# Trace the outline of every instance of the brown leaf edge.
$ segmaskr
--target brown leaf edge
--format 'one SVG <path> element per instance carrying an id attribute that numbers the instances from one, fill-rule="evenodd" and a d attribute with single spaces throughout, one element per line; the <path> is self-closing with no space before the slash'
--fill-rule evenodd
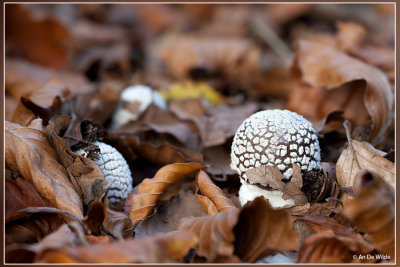
<path id="1" fill-rule="evenodd" d="M 200 170 L 196 177 L 196 183 L 199 188 L 201 193 L 206 197 L 211 200 L 218 212 L 223 212 L 228 211 L 233 209 L 237 209 L 230 199 L 228 199 L 220 188 L 213 183 L 209 176 L 205 172 Z M 207 211 L 210 205 L 207 205 L 202 207 Z M 205 202 L 201 202 L 202 205 L 207 203 Z M 199 202 L 201 198 L 200 197 Z M 198 196 L 199 199 L 199 195 Z"/>
<path id="2" fill-rule="evenodd" d="M 254 262 L 261 258 L 279 251 L 283 251 L 293 249 L 297 249 L 299 238 L 297 233 L 292 230 L 290 215 L 285 210 L 274 210 L 264 198 L 260 197 L 246 204 L 241 210 L 235 209 L 214 215 L 195 218 L 187 218 L 183 219 L 178 229 L 188 231 L 193 233 L 199 238 L 199 242 L 195 248 L 198 255 L 207 258 L 208 262 L 214 262 L 221 257 L 229 257 L 233 255 L 238 256 L 243 262 Z"/>
<path id="3" fill-rule="evenodd" d="M 159 197 L 167 188 L 187 175 L 201 169 L 205 167 L 203 164 L 197 163 L 178 163 L 165 166 L 158 171 L 154 177 L 150 179 L 148 178 L 143 180 L 140 186 L 138 194 L 132 194 L 132 206 L 130 211 L 129 216 L 132 221 L 133 227 L 135 227 L 142 221 L 152 213 Z"/>
<path id="4" fill-rule="evenodd" d="M 353 221 L 362 231 L 367 233 L 378 250 L 389 255 L 393 261 L 395 254 L 395 219 L 394 192 L 390 185 L 385 182 L 379 175 L 365 170 L 362 170 L 357 173 L 353 187 L 355 193 L 355 197 L 344 204 L 343 215 Z"/>

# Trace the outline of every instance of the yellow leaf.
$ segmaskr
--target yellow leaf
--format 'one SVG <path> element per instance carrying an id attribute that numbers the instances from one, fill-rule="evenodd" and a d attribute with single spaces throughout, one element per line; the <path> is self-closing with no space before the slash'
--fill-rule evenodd
<path id="1" fill-rule="evenodd" d="M 200 83 L 189 81 L 185 81 L 183 82 L 179 82 L 173 83 L 167 92 L 161 92 L 161 94 L 165 100 L 190 99 L 204 98 L 214 105 L 216 106 L 222 103 L 226 103 L 226 100 L 223 95 L 222 95 L 214 89 L 205 83 Z"/>

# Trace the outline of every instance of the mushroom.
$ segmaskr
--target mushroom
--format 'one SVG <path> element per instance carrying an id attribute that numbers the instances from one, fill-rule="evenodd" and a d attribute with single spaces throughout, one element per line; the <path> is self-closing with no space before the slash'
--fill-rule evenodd
<path id="1" fill-rule="evenodd" d="M 163 109 L 167 109 L 167 104 L 160 94 L 156 91 L 149 87 L 144 85 L 135 85 L 127 88 L 122 91 L 121 96 L 121 100 L 113 115 L 112 120 L 110 127 L 110 131 L 116 130 L 128 122 L 132 120 L 136 120 L 140 114 L 144 112 L 151 103 Z M 134 108 L 129 108 L 130 103 L 135 103 L 139 104 Z"/>
<path id="2" fill-rule="evenodd" d="M 107 196 L 111 207 L 115 207 L 120 203 L 124 201 L 132 190 L 132 178 L 129 166 L 123 156 L 113 147 L 109 145 L 102 142 L 97 141 L 92 144 L 99 147 L 101 153 L 98 153 L 98 157 L 93 159 L 103 172 L 106 181 L 110 181 L 112 183 L 111 186 L 107 192 Z M 87 157 L 89 156 L 89 151 L 82 149 L 78 149 L 80 150 L 74 151 L 74 153 Z"/>
<path id="3" fill-rule="evenodd" d="M 258 196 L 262 196 L 270 202 L 271 206 L 275 208 L 294 205 L 294 199 L 282 199 L 283 192 L 270 187 L 266 188 L 262 188 L 249 182 L 246 176 L 247 170 L 261 166 L 276 166 L 283 175 L 282 183 L 290 182 L 293 172 L 292 164 L 297 164 L 302 171 L 311 171 L 320 167 L 320 149 L 317 135 L 310 122 L 300 115 L 292 111 L 275 109 L 257 112 L 242 122 L 234 137 L 231 150 L 231 168 L 238 171 L 242 185 L 239 191 L 239 198 L 241 205 L 252 200 Z"/>

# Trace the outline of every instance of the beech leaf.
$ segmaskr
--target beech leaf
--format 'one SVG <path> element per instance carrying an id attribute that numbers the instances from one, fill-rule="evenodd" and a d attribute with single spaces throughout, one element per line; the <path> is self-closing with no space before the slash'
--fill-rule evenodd
<path id="1" fill-rule="evenodd" d="M 138 194 L 132 194 L 132 206 L 130 211 L 129 216 L 132 221 L 133 226 L 136 227 L 141 221 L 152 213 L 158 199 L 161 194 L 170 186 L 181 179 L 185 176 L 197 170 L 204 168 L 204 165 L 197 163 L 177 163 L 168 165 L 160 169 L 153 178 L 143 180 L 140 186 Z"/>
<path id="2" fill-rule="evenodd" d="M 215 206 L 218 212 L 223 212 L 228 211 L 233 209 L 237 209 L 230 199 L 228 199 L 219 187 L 216 186 L 209 177 L 204 171 L 199 171 L 199 172 L 196 177 L 196 183 L 199 188 L 201 193 L 205 196 L 209 198 Z M 206 212 L 208 210 L 207 205 L 205 208 Z"/>
<path id="3" fill-rule="evenodd" d="M 375 248 L 365 241 L 348 237 L 340 236 L 330 233 L 319 233 L 313 235 L 307 239 L 302 247 L 299 251 L 297 263 L 355 263 L 366 262 L 373 263 L 377 261 L 369 259 L 365 256 L 364 259 L 357 256 L 361 255 L 372 254 Z M 355 254 L 358 258 L 353 258 Z"/>
<path id="4" fill-rule="evenodd" d="M 72 152 L 63 138 L 58 135 L 60 132 L 64 132 L 68 127 L 72 118 L 68 116 L 54 116 L 49 122 L 45 129 L 49 141 L 57 153 L 58 159 L 67 171 L 70 179 L 73 184 L 75 189 L 82 197 L 83 203 L 85 207 L 89 207 L 91 202 L 102 199 L 106 193 L 111 184 L 105 181 L 103 172 L 95 162 L 81 155 L 76 154 Z"/>
<path id="5" fill-rule="evenodd" d="M 184 257 L 188 252 L 190 248 L 196 244 L 196 237 L 190 233 L 179 231 L 175 231 L 164 234 L 110 243 L 111 244 L 97 244 L 89 247 L 85 246 L 71 247 L 55 249 L 48 249 L 43 251 L 35 258 L 35 262 L 48 263 L 111 263 L 159 263 L 182 262 Z"/>
<path id="6" fill-rule="evenodd" d="M 83 210 L 81 199 L 74 189 L 72 184 L 69 179 L 66 171 L 61 164 L 58 163 L 56 153 L 49 144 L 45 133 L 36 129 L 22 126 L 14 123 L 6 122 L 5 127 L 6 142 L 5 153 L 7 154 L 6 163 L 12 169 L 19 172 L 27 180 L 34 185 L 40 194 L 57 208 L 68 211 L 75 215 L 79 218 L 83 218 L 82 210 Z"/>
<path id="7" fill-rule="evenodd" d="M 394 188 L 395 184 L 394 167 L 394 163 L 388 160 L 383 157 L 384 153 L 374 148 L 373 146 L 366 142 L 362 142 L 355 140 L 351 140 L 348 146 L 341 154 L 336 165 L 336 174 L 338 182 L 342 187 L 348 187 L 353 186 L 354 180 L 357 173 L 361 168 L 372 172 L 379 173 L 386 182 Z"/>
<path id="8" fill-rule="evenodd" d="M 394 261 L 395 252 L 394 241 L 395 233 L 395 205 L 394 200 L 395 196 L 393 188 L 379 175 L 365 170 L 361 170 L 357 174 L 354 182 L 353 189 L 355 196 L 354 198 L 344 203 L 343 213 L 346 217 L 355 222 L 361 231 L 368 233 L 371 237 L 373 243 L 379 251 L 388 254 Z"/>
<path id="9" fill-rule="evenodd" d="M 302 80 L 314 87 L 323 88 L 329 90 L 337 88 L 349 82 L 360 80 L 365 82 L 364 104 L 372 120 L 372 130 L 370 138 L 372 144 L 381 142 L 392 121 L 394 113 L 394 96 L 387 78 L 380 70 L 365 63 L 349 56 L 331 47 L 314 42 L 302 40 L 298 42 L 296 49 L 297 58 L 295 67 L 300 70 Z"/>
<path id="10" fill-rule="evenodd" d="M 233 209 L 229 211 L 208 216 L 196 218 L 187 218 L 183 219 L 179 229 L 195 233 L 199 240 L 195 250 L 197 254 L 207 258 L 208 262 L 213 262 L 219 257 L 228 257 L 235 255 L 245 262 L 254 262 L 277 251 L 283 251 L 297 248 L 299 239 L 297 233 L 292 230 L 290 215 L 284 210 L 273 210 L 263 197 L 259 197 L 254 200 L 246 204 L 241 210 L 237 209 Z"/>

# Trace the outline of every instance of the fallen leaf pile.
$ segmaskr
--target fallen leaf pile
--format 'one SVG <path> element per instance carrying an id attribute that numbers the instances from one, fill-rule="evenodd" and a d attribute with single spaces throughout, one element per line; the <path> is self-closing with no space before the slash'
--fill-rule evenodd
<path id="1" fill-rule="evenodd" d="M 390 4 L 283 4 L 45 4 L 5 4 L 5 121 L 4 238 L 6 263 L 207 263 L 395 263 L 395 257 L 395 92 L 394 7 Z M 259 190 L 280 191 L 284 200 L 293 200 L 294 205 L 276 208 L 260 195 L 242 206 L 239 201 L 240 177 L 231 166 L 231 147 L 236 131 L 245 119 L 256 112 L 271 109 L 287 109 L 298 113 L 310 121 L 317 132 L 321 151 L 320 168 L 304 171 L 295 163 L 291 179 L 285 180 L 277 166 L 259 166 L 246 171 L 247 182 Z M 106 195 L 129 184 L 129 196 L 116 206 Z M 102 155 L 96 141 L 113 146 L 126 161 Z M 126 177 L 128 167 L 133 183 L 111 183 L 107 177 Z M 123 175 L 113 170 L 126 164 Z"/>

